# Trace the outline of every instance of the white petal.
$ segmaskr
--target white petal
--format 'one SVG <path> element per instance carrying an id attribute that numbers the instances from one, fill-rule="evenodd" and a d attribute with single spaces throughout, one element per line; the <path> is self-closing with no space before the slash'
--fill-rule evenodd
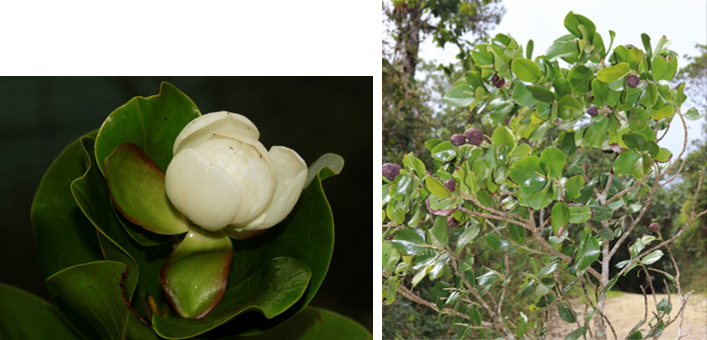
<path id="1" fill-rule="evenodd" d="M 306 164 L 298 154 L 293 150 L 285 147 L 277 146 L 273 146 L 270 151 L 278 177 L 278 182 L 272 199 L 266 210 L 257 218 L 240 230 L 253 230 L 270 228 L 283 220 L 291 211 L 298 200 L 304 186 L 307 174 L 307 169 Z"/>
<path id="2" fill-rule="evenodd" d="M 249 119 L 242 115 L 225 111 L 221 111 L 200 116 L 187 124 L 176 138 L 173 149 L 173 155 L 175 155 L 180 151 L 187 148 L 191 148 L 207 140 L 215 133 L 222 131 L 234 131 L 253 139 L 258 140 L 259 134 L 257 128 Z"/>
<path id="3" fill-rule="evenodd" d="M 197 225 L 209 231 L 216 231 L 226 227 L 238 212 L 241 204 L 241 194 L 237 183 L 220 167 L 212 165 L 208 158 L 195 149 L 185 149 L 176 155 L 171 162 L 166 172 L 165 185 L 166 193 L 172 204 L 190 220 Z"/>

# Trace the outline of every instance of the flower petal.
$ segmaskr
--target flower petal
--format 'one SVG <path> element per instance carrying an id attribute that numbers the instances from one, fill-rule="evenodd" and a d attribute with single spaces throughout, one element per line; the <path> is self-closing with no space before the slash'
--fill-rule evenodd
<path id="1" fill-rule="evenodd" d="M 235 131 L 256 140 L 259 138 L 259 132 L 254 124 L 249 119 L 242 115 L 223 111 L 203 115 L 193 120 L 188 124 L 184 128 L 176 138 L 173 149 L 173 155 L 175 155 L 180 151 L 187 148 L 191 148 L 209 139 L 215 133 L 222 131 Z"/>
<path id="2" fill-rule="evenodd" d="M 241 204 L 241 194 L 238 185 L 234 179 L 220 167 L 212 165 L 207 157 L 195 149 L 184 149 L 174 157 L 167 170 L 165 180 L 165 186 L 167 195 L 174 206 L 194 223 L 207 230 L 215 231 L 225 228 L 238 212 Z"/>
<path id="3" fill-rule="evenodd" d="M 117 209 L 131 222 L 157 234 L 174 235 L 183 233 L 188 230 L 188 222 L 180 212 L 172 204 L 165 194 L 165 174 L 137 145 L 130 143 L 124 143 L 115 148 L 111 154 L 106 158 L 106 171 L 108 187 L 113 201 Z"/>
<path id="4" fill-rule="evenodd" d="M 278 180 L 272 200 L 264 212 L 254 220 L 242 228 L 233 228 L 236 230 L 252 230 L 265 229 L 273 226 L 280 222 L 290 213 L 297 201 L 303 189 L 307 175 L 307 167 L 305 162 L 294 150 L 280 146 L 273 146 L 270 151 L 271 156 L 278 176 Z"/>
<path id="5" fill-rule="evenodd" d="M 221 231 L 214 233 L 198 231 L 193 228 L 165 262 L 160 271 L 160 282 L 167 298 L 180 316 L 188 318 L 201 318 L 213 310 L 221 299 L 226 288 L 232 255 L 232 243 L 228 236 Z"/>

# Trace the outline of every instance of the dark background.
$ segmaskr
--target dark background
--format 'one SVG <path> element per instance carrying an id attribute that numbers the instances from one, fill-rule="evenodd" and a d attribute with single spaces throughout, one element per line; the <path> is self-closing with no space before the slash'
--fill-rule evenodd
<path id="1" fill-rule="evenodd" d="M 226 78 L 182 77 L 90 77 L 32 78 L 0 77 L 0 207 L 0 282 L 23 288 L 45 299 L 49 299 L 40 271 L 30 218 L 31 203 L 42 176 L 56 156 L 71 142 L 87 132 L 98 129 L 109 114 L 135 96 L 150 96 L 158 93 L 161 81 L 170 82 L 190 97 L 204 114 L 224 110 L 245 115 L 261 130 L 261 141 L 268 150 L 273 145 L 284 145 L 297 151 L 309 165 L 325 152 L 337 153 L 346 160 L 342 174 L 323 181 L 323 185 L 334 214 L 336 242 L 329 272 L 311 305 L 323 307 L 351 317 L 372 331 L 372 288 L 371 279 L 372 249 L 370 221 L 372 150 L 373 79 L 369 77 L 347 78 Z"/>

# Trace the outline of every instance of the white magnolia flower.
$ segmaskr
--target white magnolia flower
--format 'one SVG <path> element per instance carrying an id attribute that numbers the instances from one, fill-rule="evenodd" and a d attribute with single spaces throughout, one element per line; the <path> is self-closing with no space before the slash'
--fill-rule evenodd
<path id="1" fill-rule="evenodd" d="M 180 133 L 174 142 L 173 153 L 174 157 L 166 171 L 165 185 L 167 196 L 176 208 L 195 224 L 209 231 L 225 230 L 235 233 L 269 228 L 283 220 L 293 208 L 303 189 L 307 175 L 307 165 L 294 150 L 280 146 L 272 146 L 269 153 L 258 140 L 259 133 L 255 125 L 242 115 L 223 111 L 204 115 L 190 122 Z"/>

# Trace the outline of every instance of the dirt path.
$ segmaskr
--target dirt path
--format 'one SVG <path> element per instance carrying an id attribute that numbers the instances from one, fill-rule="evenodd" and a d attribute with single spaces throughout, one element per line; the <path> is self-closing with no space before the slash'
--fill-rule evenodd
<path id="1" fill-rule="evenodd" d="M 644 316 L 645 310 L 644 297 L 640 294 L 626 294 L 619 297 L 608 299 L 605 308 L 605 313 L 611 322 L 619 339 L 625 339 L 630 331 Z M 693 294 L 688 301 L 684 315 L 682 333 L 687 335 L 686 340 L 707 340 L 707 296 Z M 566 335 L 577 328 L 576 324 L 568 324 L 556 316 L 551 323 L 552 327 L 548 327 L 550 335 L 549 339 L 564 339 Z M 679 319 L 665 329 L 660 339 L 676 339 Z M 671 298 L 673 307 L 670 317 L 675 318 L 680 307 L 679 299 L 675 293 Z M 652 297 L 648 295 L 648 320 L 656 310 Z M 649 328 L 646 323 L 638 329 L 645 335 Z M 667 298 L 667 294 L 657 294 L 656 298 L 658 302 L 663 298 Z M 608 339 L 613 339 L 613 334 L 609 331 Z M 575 309 L 580 303 L 574 303 Z M 583 308 L 578 314 L 583 315 Z M 595 324 L 592 319 L 591 325 Z"/>

